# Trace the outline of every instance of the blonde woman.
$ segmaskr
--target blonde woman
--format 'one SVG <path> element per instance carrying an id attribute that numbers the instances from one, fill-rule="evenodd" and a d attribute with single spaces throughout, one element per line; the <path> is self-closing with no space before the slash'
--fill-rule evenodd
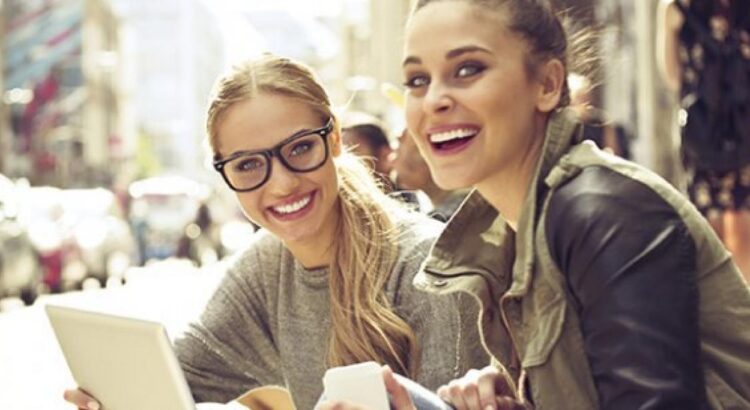
<path id="1" fill-rule="evenodd" d="M 340 128 L 325 91 L 307 67 L 287 59 L 268 55 L 239 66 L 220 81 L 209 106 L 207 127 L 216 169 L 235 193 L 248 219 L 264 228 L 246 250 L 235 257 L 226 276 L 199 319 L 176 344 L 177 353 L 196 401 L 227 402 L 251 388 L 263 385 L 287 386 L 298 409 L 312 409 L 322 391 L 322 375 L 328 367 L 374 360 L 434 388 L 474 366 L 486 364 L 486 358 L 472 344 L 476 334 L 463 334 L 462 327 L 472 332 L 476 323 L 460 323 L 458 300 L 425 295 L 414 289 L 411 281 L 442 226 L 405 209 L 382 193 L 369 171 L 361 162 L 342 150 Z M 66 399 L 82 407 L 93 399 L 79 390 L 66 392 Z"/>

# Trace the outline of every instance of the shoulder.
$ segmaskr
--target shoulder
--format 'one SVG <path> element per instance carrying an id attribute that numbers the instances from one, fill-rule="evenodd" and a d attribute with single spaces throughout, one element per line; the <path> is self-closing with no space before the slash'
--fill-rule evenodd
<path id="1" fill-rule="evenodd" d="M 424 214 L 413 211 L 403 211 L 394 216 L 394 221 L 398 230 L 397 234 L 400 252 L 408 254 L 417 251 L 427 251 L 443 230 L 444 224 Z"/>
<path id="2" fill-rule="evenodd" d="M 228 270 L 231 275 L 237 276 L 248 277 L 247 272 L 277 272 L 279 269 L 268 269 L 278 264 L 284 259 L 282 256 L 287 250 L 279 239 L 264 229 L 255 232 L 248 243 L 228 259 Z"/>
<path id="3" fill-rule="evenodd" d="M 578 222 L 586 223 L 594 218 L 613 221 L 624 220 L 631 220 L 649 215 L 661 214 L 667 216 L 680 218 L 677 211 L 659 194 L 647 184 L 604 166 L 589 166 L 582 169 L 579 174 L 555 190 L 552 194 L 547 214 L 547 221 L 556 224 L 560 223 L 569 226 Z"/>
<path id="4" fill-rule="evenodd" d="M 394 238 L 398 244 L 398 257 L 390 278 L 388 288 L 392 291 L 404 290 L 403 283 L 410 289 L 412 280 L 419 270 L 421 265 L 427 257 L 433 244 L 442 231 L 444 225 L 440 222 L 423 214 L 415 212 L 408 212 L 394 216 L 397 232 Z"/>
<path id="5" fill-rule="evenodd" d="M 645 251 L 645 247 L 670 238 L 676 239 L 672 244 L 688 250 L 692 241 L 686 222 L 675 207 L 648 184 L 603 166 L 590 166 L 581 170 L 579 174 L 552 193 L 545 217 L 545 236 L 550 254 L 560 267 L 566 267 L 580 255 L 608 260 L 625 258 Z M 612 250 L 617 256 L 610 255 Z"/>
<path id="6" fill-rule="evenodd" d="M 654 235 L 679 226 L 682 231 L 685 223 L 678 210 L 658 192 L 660 187 L 654 186 L 604 166 L 586 166 L 574 177 L 556 189 L 551 195 L 545 217 L 546 237 L 551 247 L 558 248 L 576 244 L 596 245 L 597 241 L 629 241 L 648 240 L 649 235 Z"/>

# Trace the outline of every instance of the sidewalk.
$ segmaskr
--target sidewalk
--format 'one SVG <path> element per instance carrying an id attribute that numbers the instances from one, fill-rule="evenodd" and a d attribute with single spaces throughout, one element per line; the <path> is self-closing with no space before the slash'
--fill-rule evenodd
<path id="1" fill-rule="evenodd" d="M 46 296 L 40 299 L 31 307 L 21 308 L 0 314 L 0 410 L 40 410 L 73 409 L 62 400 L 63 390 L 76 386 L 42 307 L 48 303 L 104 312 L 162 322 L 171 338 L 178 336 L 192 319 L 198 316 L 220 278 L 220 268 L 200 271 L 179 261 L 167 261 L 145 268 L 137 268 L 129 277 L 128 284 L 121 287 L 91 290 Z"/>

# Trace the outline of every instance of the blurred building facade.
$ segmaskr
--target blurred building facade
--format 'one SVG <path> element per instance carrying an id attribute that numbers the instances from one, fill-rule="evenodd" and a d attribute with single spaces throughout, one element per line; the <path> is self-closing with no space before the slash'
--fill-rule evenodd
<path id="1" fill-rule="evenodd" d="M 2 74 L 2 102 L 0 106 L 0 171 L 13 177 L 28 177 L 34 185 L 45 184 L 67 187 L 117 185 L 117 180 L 138 178 L 139 151 L 147 150 L 159 165 L 158 170 L 205 178 L 205 154 L 203 150 L 205 105 L 210 89 L 225 63 L 222 33 L 211 11 L 203 0 L 6 0 L 1 3 L 0 31 Z"/>
<path id="2" fill-rule="evenodd" d="M 126 58 L 132 61 L 135 81 L 129 89 L 134 106 L 133 115 L 138 126 L 139 138 L 149 141 L 139 145 L 141 150 L 154 150 L 143 155 L 155 154 L 159 164 L 158 172 L 177 173 L 204 180 L 207 171 L 204 166 L 206 152 L 202 149 L 205 136 L 205 109 L 208 95 L 215 80 L 224 66 L 225 56 L 222 33 L 217 20 L 211 11 L 202 0 L 110 0 L 127 27 L 130 40 L 125 51 Z M 134 175 L 140 177 L 149 175 Z"/>
<path id="3" fill-rule="evenodd" d="M 106 1 L 102 0 L 5 0 L 2 7 L 3 115 L 0 120 L 2 155 L 1 172 L 17 177 L 28 177 L 33 184 L 47 184 L 68 187 L 106 184 L 127 154 L 120 149 L 123 139 L 128 137 L 127 125 L 120 115 L 126 104 L 121 86 L 119 21 Z"/>
<path id="4" fill-rule="evenodd" d="M 305 61 L 315 69 L 331 93 L 335 104 L 380 116 L 394 131 L 403 125 L 403 111 L 381 94 L 382 83 L 400 84 L 403 35 L 412 0 L 349 0 L 337 2 L 339 10 L 326 15 L 307 15 L 320 8 L 310 8 L 307 12 L 269 3 L 241 3 L 244 12 L 236 14 L 254 35 L 227 40 L 226 23 L 217 17 L 213 0 L 3 0 L 0 39 L 2 45 L 0 87 L 3 96 L 0 106 L 0 171 L 13 176 L 27 176 L 35 183 L 48 183 L 61 186 L 104 185 L 116 178 L 127 180 L 157 172 L 178 173 L 199 179 L 207 179 L 203 146 L 206 99 L 216 78 L 227 65 L 228 55 L 241 44 L 254 53 L 266 50 Z M 656 74 L 653 43 L 656 2 L 634 2 L 622 0 L 555 0 L 573 20 L 586 27 L 591 21 L 601 25 L 602 76 L 595 81 L 602 84 L 597 100 L 603 108 L 638 137 L 634 142 L 635 159 L 669 178 L 675 173 L 671 102 Z M 149 168 L 142 165 L 144 155 L 158 166 Z"/>

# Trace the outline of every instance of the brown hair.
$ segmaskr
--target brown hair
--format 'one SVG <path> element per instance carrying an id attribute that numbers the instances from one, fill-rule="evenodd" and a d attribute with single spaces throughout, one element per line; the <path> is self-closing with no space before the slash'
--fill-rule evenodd
<path id="1" fill-rule="evenodd" d="M 398 231 L 392 217 L 407 210 L 382 192 L 369 169 L 355 156 L 345 151 L 334 160 L 338 177 L 339 193 L 338 210 L 341 216 L 337 227 L 329 264 L 330 279 L 329 283 L 331 322 L 331 329 L 328 352 L 328 364 L 333 367 L 371 360 L 389 365 L 398 372 L 414 376 L 418 348 L 415 334 L 409 325 L 393 311 L 384 289 L 398 258 Z M 340 132 L 340 124 L 333 111 L 327 94 L 311 70 L 302 64 L 285 58 L 264 54 L 261 58 L 238 65 L 228 74 L 219 80 L 209 103 L 207 125 L 209 142 L 215 156 L 218 155 L 218 126 L 224 113 L 235 103 L 250 99 L 261 93 L 285 95 L 303 102 L 320 115 L 322 121 L 333 119 L 335 132 Z"/>
<path id="2" fill-rule="evenodd" d="M 526 68 L 530 75 L 535 75 L 538 65 L 551 59 L 557 59 L 564 65 L 566 73 L 573 72 L 590 74 L 595 63 L 595 58 L 591 46 L 595 39 L 593 32 L 589 30 L 578 30 L 568 36 L 568 24 L 566 19 L 559 17 L 550 2 L 546 0 L 417 0 L 412 11 L 412 15 L 425 6 L 442 1 L 460 1 L 475 5 L 491 11 L 507 13 L 509 30 L 521 36 L 529 46 L 529 54 L 526 60 Z M 563 107 L 570 104 L 570 89 L 566 78 L 562 86 L 561 97 L 558 106 Z"/>

